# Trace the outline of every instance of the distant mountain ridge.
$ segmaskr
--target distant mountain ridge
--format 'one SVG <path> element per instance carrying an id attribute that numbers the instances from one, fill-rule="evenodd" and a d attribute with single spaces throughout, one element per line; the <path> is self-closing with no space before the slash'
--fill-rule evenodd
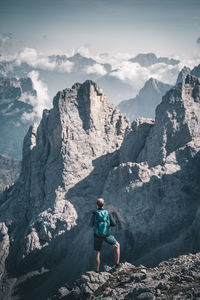
<path id="1" fill-rule="evenodd" d="M 87 67 L 90 67 L 96 64 L 98 64 L 105 68 L 107 72 L 111 71 L 111 67 L 109 63 L 104 64 L 98 63 L 92 58 L 85 57 L 78 53 L 77 53 L 70 57 L 69 57 L 65 55 L 51 55 L 47 57 L 47 62 L 48 60 L 50 64 L 56 62 L 58 67 L 62 65 L 62 63 L 64 63 L 68 61 L 72 63 L 71 72 L 74 73 L 81 72 L 81 73 L 85 72 Z M 23 62 L 19 64 L 14 58 L 13 60 L 9 61 L 0 61 L 0 76 L 14 77 L 18 76 L 21 77 L 25 77 L 32 69 L 39 70 L 43 70 L 44 72 L 44 66 L 37 64 L 35 66 L 27 63 L 28 62 Z M 56 66 L 55 64 L 55 69 L 52 69 L 55 72 L 57 72 Z M 50 69 L 49 69 L 50 72 L 52 70 Z M 66 72 L 67 74 L 67 69 Z M 53 68 L 53 64 L 52 67 Z"/>
<path id="2" fill-rule="evenodd" d="M 122 101 L 118 106 L 119 107 L 121 112 L 126 114 L 132 122 L 135 119 L 140 117 L 153 118 L 155 117 L 155 110 L 157 105 L 161 102 L 162 98 L 162 96 L 173 86 L 160 82 L 154 78 L 150 78 L 145 84 L 144 86 L 136 97 L 132 99 Z"/>
<path id="3" fill-rule="evenodd" d="M 0 77 L 0 153 L 17 159 L 21 159 L 22 151 L 22 145 L 25 134 L 33 120 L 27 121 L 23 121 L 23 113 L 31 114 L 33 110 L 33 106 L 32 105 L 21 100 L 22 95 L 28 94 L 32 96 L 36 96 L 36 92 L 33 88 L 32 82 L 30 78 L 24 78 L 18 79 L 14 78 Z"/>
<path id="4" fill-rule="evenodd" d="M 170 59 L 166 57 L 158 57 L 153 53 L 146 53 L 144 54 L 139 54 L 133 58 L 132 58 L 128 61 L 139 63 L 141 66 L 146 67 L 150 66 L 157 63 L 164 63 L 168 65 L 175 65 L 180 63 L 180 60 L 174 59 L 172 58 Z"/>
<path id="5" fill-rule="evenodd" d="M 148 53 L 140 54 L 130 59 L 125 57 L 124 60 L 118 61 L 116 66 L 112 59 L 107 58 L 102 59 L 98 57 L 95 58 L 91 57 L 86 57 L 77 52 L 71 56 L 55 54 L 40 58 L 33 50 L 33 60 L 27 60 L 19 57 L 9 61 L 0 61 L 0 76 L 15 77 L 26 77 L 32 70 L 36 70 L 40 73 L 40 77 L 48 86 L 50 97 L 53 98 L 57 91 L 62 89 L 66 86 L 72 86 L 76 82 L 83 82 L 86 80 L 93 80 L 99 84 L 104 90 L 111 102 L 116 104 L 123 100 L 135 96 L 139 91 L 138 84 L 135 84 L 133 78 L 133 84 L 129 78 L 129 72 L 131 75 L 131 65 L 129 70 L 125 69 L 121 70 L 126 73 L 124 79 L 117 75 L 121 72 L 119 64 L 125 62 L 128 64 L 137 63 L 144 68 L 152 67 L 152 65 L 162 63 L 164 68 L 165 65 L 176 66 L 179 62 L 179 60 L 165 57 L 158 57 L 153 53 Z M 31 56 L 31 53 L 26 54 Z"/>
<path id="6" fill-rule="evenodd" d="M 2 191 L 7 187 L 8 187 L 14 183 L 19 176 L 21 167 L 21 162 L 15 159 L 8 157 L 4 155 L 0 154 L 0 191 Z"/>

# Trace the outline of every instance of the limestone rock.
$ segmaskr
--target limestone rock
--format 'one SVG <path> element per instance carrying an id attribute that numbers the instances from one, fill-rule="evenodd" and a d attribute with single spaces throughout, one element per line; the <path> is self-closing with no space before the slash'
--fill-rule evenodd
<path id="1" fill-rule="evenodd" d="M 119 109 L 109 102 L 101 89 L 93 81 L 87 81 L 82 84 L 77 83 L 70 89 L 66 89 L 58 93 L 53 100 L 54 108 L 49 111 L 45 110 L 40 124 L 35 123 L 29 130 L 24 140 L 23 152 L 22 169 L 19 181 L 12 187 L 9 198 L 1 205 L 0 216 L 3 231 L 5 227 L 9 229 L 4 233 L 1 250 L 9 268 L 13 270 L 12 264 L 15 259 L 17 274 L 26 273 L 37 270 L 43 267 L 47 268 L 60 265 L 54 275 L 60 277 L 62 268 L 66 268 L 68 275 L 68 280 L 86 269 L 91 262 L 91 233 L 88 227 L 88 218 L 95 203 L 95 199 L 101 195 L 106 178 L 110 169 L 118 163 L 118 151 L 123 141 L 125 131 L 130 124 L 126 117 L 120 114 Z M 10 243 L 11 252 L 3 252 L 6 247 L 8 239 Z M 74 264 L 82 257 L 78 268 L 74 268 Z"/>
<path id="2" fill-rule="evenodd" d="M 168 261 L 164 261 L 155 268 L 137 267 L 127 263 L 121 263 L 119 269 L 108 272 L 102 272 L 98 273 L 92 272 L 88 272 L 70 286 L 68 286 L 67 293 L 63 294 L 57 294 L 57 299 L 64 299 L 68 300 L 73 299 L 94 299 L 103 299 L 107 300 L 114 299 L 143 299 L 147 300 L 160 299 L 197 299 L 200 295 L 199 280 L 200 264 L 199 262 L 200 256 L 199 252 L 195 255 L 191 254 L 178 257 L 177 259 L 172 259 Z M 66 289 L 64 286 L 62 290 Z"/>
<path id="3" fill-rule="evenodd" d="M 191 69 L 188 67 L 184 66 L 183 68 L 179 73 L 177 79 L 176 84 L 183 83 L 184 85 L 185 80 L 187 76 L 187 75 L 191 73 Z"/>
<path id="4" fill-rule="evenodd" d="M 199 121 L 200 115 L 199 90 L 199 79 L 189 75 L 184 85 L 180 84 L 173 88 L 164 96 L 162 101 L 156 110 L 155 125 L 144 123 L 143 130 L 140 124 L 137 130 L 133 128 L 125 137 L 120 152 L 120 164 L 111 170 L 105 184 L 103 196 L 109 205 L 117 206 L 121 218 L 126 225 L 126 258 L 137 263 L 144 262 L 151 266 L 180 253 L 185 253 L 198 250 L 199 244 L 199 236 L 198 232 L 199 224 L 198 218 L 199 214 L 199 193 L 200 139 Z M 124 245 L 123 229 L 115 233 L 120 242 Z"/>
<path id="5" fill-rule="evenodd" d="M 184 66 L 183 68 L 178 75 L 177 79 L 176 84 L 183 83 L 184 85 L 185 80 L 187 76 L 187 75 L 191 75 L 199 78 L 200 76 L 200 65 L 196 66 L 191 70 L 189 67 Z"/>
<path id="6" fill-rule="evenodd" d="M 0 206 L 1 262 L 0 266 L 2 277 L 0 292 L 1 299 L 13 295 L 26 299 L 52 299 L 58 289 L 60 294 L 66 297 L 70 294 L 70 287 L 65 284 L 93 268 L 93 253 L 92 232 L 88 225 L 89 219 L 97 197 L 102 196 L 117 225 L 113 232 L 121 246 L 121 260 L 139 265 L 154 266 L 164 260 L 185 253 L 200 251 L 200 209 L 199 205 L 200 185 L 200 131 L 199 127 L 200 109 L 200 87 L 199 79 L 190 75 L 183 84 L 179 84 L 166 94 L 157 108 L 155 122 L 151 119 L 138 119 L 131 125 L 125 116 L 107 100 L 101 89 L 93 81 L 87 81 L 82 84 L 76 83 L 72 88 L 61 91 L 54 98 L 54 107 L 49 111 L 45 110 L 40 124 L 34 124 L 29 130 L 24 140 L 22 168 L 21 175 L 15 184 L 10 188 L 8 197 Z M 170 287 L 169 281 L 164 282 L 159 278 L 155 286 L 151 286 L 147 289 L 144 281 L 148 279 L 148 273 L 145 267 L 141 266 L 130 276 L 120 278 L 122 286 L 117 287 L 105 289 L 104 296 L 119 299 L 117 295 L 121 293 L 125 299 L 126 292 L 122 288 L 132 286 L 132 281 L 137 282 L 137 288 L 129 290 L 129 297 L 141 299 L 157 297 Z M 91 281 L 86 290 L 82 284 L 75 287 L 73 298 L 78 297 L 82 291 L 88 296 L 98 290 L 98 281 L 105 287 L 106 282 L 110 280 L 112 272 L 107 267 L 107 272 L 97 278 L 92 271 L 80 280 Z M 102 266 L 113 264 L 111 248 L 105 247 L 102 252 Z M 176 273 L 171 276 L 172 280 L 181 280 Z M 187 274 L 184 280 L 191 282 L 191 275 Z M 101 288 L 98 295 L 102 295 Z M 161 276 L 168 277 L 167 273 Z"/>
<path id="7" fill-rule="evenodd" d="M 169 154 L 191 142 L 195 140 L 199 143 L 199 129 L 198 124 L 200 116 L 200 106 L 198 100 L 200 80 L 188 74 L 184 85 L 180 84 L 170 90 L 163 98 L 162 102 L 156 107 L 156 113 L 155 124 L 147 139 L 147 142 L 143 150 L 140 154 L 139 161 L 147 161 L 150 166 L 164 163 Z"/>

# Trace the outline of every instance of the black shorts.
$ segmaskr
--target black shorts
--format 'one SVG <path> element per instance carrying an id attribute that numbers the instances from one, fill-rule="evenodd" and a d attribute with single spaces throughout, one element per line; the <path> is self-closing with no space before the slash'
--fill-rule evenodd
<path id="1" fill-rule="evenodd" d="M 117 243 L 117 241 L 113 235 L 107 235 L 109 236 L 101 237 L 94 236 L 94 250 L 96 251 L 100 251 L 102 247 L 102 243 L 105 242 L 111 245 L 113 245 Z"/>

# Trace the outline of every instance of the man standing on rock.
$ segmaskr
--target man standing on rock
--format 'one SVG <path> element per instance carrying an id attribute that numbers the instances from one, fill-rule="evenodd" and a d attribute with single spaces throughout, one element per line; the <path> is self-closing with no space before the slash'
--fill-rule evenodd
<path id="1" fill-rule="evenodd" d="M 94 241 L 95 261 L 94 261 L 96 272 L 99 272 L 100 260 L 100 253 L 102 246 L 103 241 L 113 246 L 114 246 L 115 250 L 114 255 L 116 265 L 114 266 L 117 268 L 119 267 L 120 251 L 120 245 L 117 241 L 114 236 L 109 233 L 109 227 L 111 226 L 115 226 L 115 224 L 107 210 L 104 210 L 104 199 L 102 198 L 98 198 L 97 201 L 97 209 L 94 213 L 93 211 L 90 221 L 90 227 L 93 227 L 94 237 Z"/>

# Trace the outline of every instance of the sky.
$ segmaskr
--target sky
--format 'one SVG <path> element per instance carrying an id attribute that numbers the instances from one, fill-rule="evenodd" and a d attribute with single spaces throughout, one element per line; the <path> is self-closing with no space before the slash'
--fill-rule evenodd
<path id="1" fill-rule="evenodd" d="M 82 47 L 87 47 L 92 53 L 129 53 L 134 54 L 152 52 L 160 56 L 168 56 L 191 57 L 199 54 L 200 46 L 200 0 L 147 0 L 38 0 L 0 0 L 0 46 L 4 45 L 4 50 L 9 53 L 13 53 L 25 47 L 37 49 L 35 50 L 48 53 L 66 53 Z"/>

